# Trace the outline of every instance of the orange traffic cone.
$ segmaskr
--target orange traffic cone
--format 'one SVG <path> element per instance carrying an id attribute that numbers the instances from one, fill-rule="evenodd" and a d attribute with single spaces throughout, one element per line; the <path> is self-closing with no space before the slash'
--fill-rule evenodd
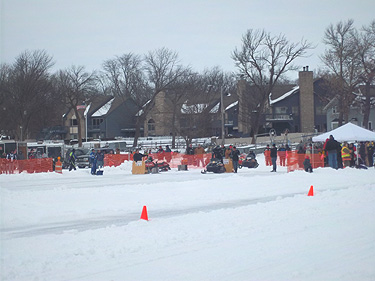
<path id="1" fill-rule="evenodd" d="M 148 221 L 148 217 L 147 210 L 146 206 L 143 206 L 142 214 L 141 215 L 140 219 L 142 219 Z"/>
<path id="2" fill-rule="evenodd" d="M 308 196 L 313 196 L 314 195 L 313 192 L 313 187 L 312 184 L 308 193 Z"/>

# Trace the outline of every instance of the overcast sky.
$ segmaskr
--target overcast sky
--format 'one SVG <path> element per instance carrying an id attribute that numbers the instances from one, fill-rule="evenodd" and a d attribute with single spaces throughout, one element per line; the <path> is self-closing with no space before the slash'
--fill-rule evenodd
<path id="1" fill-rule="evenodd" d="M 299 0 L 145 0 L 1 0 L 1 40 L 0 50 L 2 63 L 11 63 L 25 50 L 45 49 L 55 62 L 54 70 L 83 65 L 88 71 L 100 69 L 104 60 L 130 52 L 142 55 L 150 51 L 165 47 L 178 53 L 182 65 L 189 65 L 196 71 L 218 66 L 225 71 L 235 71 L 234 61 L 230 57 L 234 49 L 241 46 L 241 38 L 248 29 L 264 29 L 274 35 L 282 33 L 292 42 L 298 42 L 303 38 L 317 45 L 316 49 L 309 51 L 310 57 L 299 59 L 296 63 L 302 66 L 309 65 L 311 70 L 317 70 L 321 65 L 319 58 L 325 47 L 322 41 L 325 29 L 332 23 L 353 19 L 357 28 L 370 23 L 375 17 L 375 0 L 317 0 L 313 1 Z M 288 76 L 297 78 L 296 72 Z"/>

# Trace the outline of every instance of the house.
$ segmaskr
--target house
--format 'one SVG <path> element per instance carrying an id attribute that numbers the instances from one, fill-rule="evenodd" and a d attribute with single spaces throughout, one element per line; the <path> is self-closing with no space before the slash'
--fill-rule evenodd
<path id="1" fill-rule="evenodd" d="M 221 132 L 221 112 L 220 93 L 209 95 L 198 95 L 191 97 L 181 98 L 179 103 L 174 103 L 165 92 L 159 92 L 156 96 L 153 107 L 146 117 L 144 123 L 144 136 L 169 136 L 173 134 L 173 124 L 176 131 L 177 135 L 191 135 L 195 137 L 204 136 L 220 136 Z M 237 111 L 236 107 L 232 104 L 237 101 L 237 95 L 231 97 L 225 98 L 224 106 L 227 108 L 225 116 L 225 122 L 226 134 L 231 133 L 233 128 L 237 126 L 236 118 L 232 116 L 229 118 L 228 114 L 232 114 Z"/>
<path id="2" fill-rule="evenodd" d="M 79 111 L 81 121 L 80 125 L 82 129 L 82 138 L 93 139 L 112 139 L 118 137 L 130 137 L 134 136 L 135 130 L 135 115 L 139 109 L 135 102 L 131 98 L 124 99 L 120 97 L 106 96 L 97 96 L 88 101 L 86 105 L 79 106 Z M 66 138 L 72 140 L 78 138 L 78 125 L 77 118 L 75 115 L 74 110 L 69 110 L 63 117 L 63 124 L 68 128 L 68 132 Z"/>
<path id="3" fill-rule="evenodd" d="M 299 72 L 299 85 L 276 85 L 269 97 L 267 111 L 262 115 L 261 120 L 262 127 L 259 133 L 268 133 L 271 129 L 275 130 L 277 134 L 288 132 L 295 133 L 293 132 L 312 133 L 316 131 L 322 132 L 327 130 L 326 116 L 323 110 L 324 104 L 321 98 L 324 92 L 322 79 L 313 79 L 313 72 L 306 67 L 304 70 Z M 238 86 L 239 105 L 238 122 L 238 131 L 241 136 L 249 136 L 251 129 L 246 117 L 251 116 L 244 100 L 244 95 L 249 91 L 254 90 L 252 86 L 247 85 L 245 81 L 241 80 Z"/>
<path id="4" fill-rule="evenodd" d="M 364 98 L 363 94 L 364 90 L 364 86 L 361 85 L 356 93 L 353 93 L 354 97 L 353 102 L 349 108 L 348 119 L 347 121 L 362 127 L 366 127 L 364 123 L 364 111 L 363 107 L 364 103 Z M 327 131 L 329 131 L 337 128 L 339 124 L 339 109 L 337 105 L 338 101 L 335 96 L 323 109 L 326 113 Z M 370 111 L 369 120 L 367 126 L 368 130 L 374 131 L 375 121 L 375 86 L 370 87 Z M 346 123 L 343 119 L 341 123 Z"/>

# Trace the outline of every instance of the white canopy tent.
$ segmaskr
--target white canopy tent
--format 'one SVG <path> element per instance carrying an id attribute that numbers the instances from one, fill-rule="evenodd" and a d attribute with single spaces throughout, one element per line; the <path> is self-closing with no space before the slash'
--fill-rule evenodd
<path id="1" fill-rule="evenodd" d="M 312 140 L 314 142 L 325 142 L 327 138 L 331 135 L 335 138 L 334 139 L 340 142 L 352 142 L 371 141 L 375 141 L 375 133 L 373 132 L 358 126 L 352 123 L 348 123 L 326 133 L 313 137 Z"/>
<path id="2" fill-rule="evenodd" d="M 312 140 L 314 142 L 325 142 L 327 138 L 329 138 L 331 134 L 336 141 L 343 142 L 355 142 L 357 147 L 357 142 L 368 141 L 375 141 L 375 133 L 373 132 L 358 126 L 352 123 L 348 123 L 326 133 L 313 137 Z M 358 148 L 357 151 L 357 166 L 359 161 L 358 152 Z"/>

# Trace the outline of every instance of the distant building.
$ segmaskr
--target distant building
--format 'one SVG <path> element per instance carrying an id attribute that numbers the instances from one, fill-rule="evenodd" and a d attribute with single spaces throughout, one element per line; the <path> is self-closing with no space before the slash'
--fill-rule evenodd
<path id="1" fill-rule="evenodd" d="M 350 107 L 348 117 L 348 121 L 362 127 L 365 127 L 374 132 L 375 120 L 375 86 L 372 86 L 370 90 L 370 112 L 368 124 L 364 124 L 364 113 L 363 109 L 364 95 L 363 97 L 364 86 L 360 86 L 357 92 L 352 94 L 355 96 L 353 103 Z M 327 130 L 329 131 L 337 128 L 339 124 L 339 111 L 338 102 L 337 98 L 333 98 L 324 108 L 324 112 L 326 113 L 327 126 Z M 344 123 L 344 120 L 341 121 Z"/>
<path id="2" fill-rule="evenodd" d="M 112 139 L 116 137 L 133 137 L 135 132 L 135 116 L 139 109 L 133 100 L 129 98 L 125 100 L 119 97 L 107 96 L 101 96 L 93 99 L 86 105 L 81 106 L 79 113 L 81 118 L 82 138 L 85 139 L 87 134 L 87 139 Z M 78 125 L 77 118 L 75 115 L 74 110 L 69 110 L 63 117 L 63 123 L 68 132 L 65 138 L 72 140 L 78 138 Z"/>
<path id="3" fill-rule="evenodd" d="M 312 71 L 305 69 L 299 72 L 299 85 L 276 85 L 268 100 L 268 108 L 266 113 L 262 115 L 261 120 L 262 127 L 259 132 L 268 133 L 272 128 L 279 134 L 286 132 L 298 132 L 305 133 L 322 132 L 327 130 L 326 116 L 323 110 L 324 105 L 320 97 L 324 92 L 322 87 L 323 79 L 318 79 L 314 80 Z M 239 101 L 238 125 L 239 135 L 244 136 L 249 136 L 251 129 L 248 122 L 246 122 L 246 117 L 250 115 L 247 108 L 240 103 L 247 91 L 254 90 L 254 87 L 248 86 L 244 80 L 239 81 L 238 91 Z"/>

